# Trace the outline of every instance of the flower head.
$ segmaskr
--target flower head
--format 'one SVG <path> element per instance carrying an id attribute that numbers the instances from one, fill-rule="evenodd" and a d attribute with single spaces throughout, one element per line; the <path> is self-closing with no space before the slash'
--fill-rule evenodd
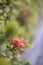
<path id="1" fill-rule="evenodd" d="M 25 14 L 31 14 L 31 11 L 27 8 L 25 8 L 21 11 Z"/>
<path id="2" fill-rule="evenodd" d="M 15 47 L 25 47 L 26 43 L 26 41 L 18 37 L 14 37 L 12 42 Z"/>

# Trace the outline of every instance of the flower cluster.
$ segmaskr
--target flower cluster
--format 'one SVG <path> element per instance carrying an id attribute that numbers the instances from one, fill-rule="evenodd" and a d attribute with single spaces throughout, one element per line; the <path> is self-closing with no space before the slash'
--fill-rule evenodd
<path id="1" fill-rule="evenodd" d="M 25 8 L 21 11 L 25 14 L 31 14 L 31 11 L 29 9 Z"/>
<path id="2" fill-rule="evenodd" d="M 25 40 L 18 37 L 13 37 L 13 41 L 12 42 L 15 47 L 25 47 L 26 43 L 26 41 Z"/>

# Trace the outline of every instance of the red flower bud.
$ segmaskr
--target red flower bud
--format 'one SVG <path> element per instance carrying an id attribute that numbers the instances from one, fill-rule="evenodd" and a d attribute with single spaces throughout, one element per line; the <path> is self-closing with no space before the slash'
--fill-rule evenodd
<path id="1" fill-rule="evenodd" d="M 15 47 L 25 47 L 26 43 L 25 40 L 22 39 L 17 37 L 18 38 L 13 38 L 13 41 L 12 42 Z"/>
<path id="2" fill-rule="evenodd" d="M 31 11 L 27 8 L 26 8 L 21 11 L 25 14 L 31 14 Z"/>

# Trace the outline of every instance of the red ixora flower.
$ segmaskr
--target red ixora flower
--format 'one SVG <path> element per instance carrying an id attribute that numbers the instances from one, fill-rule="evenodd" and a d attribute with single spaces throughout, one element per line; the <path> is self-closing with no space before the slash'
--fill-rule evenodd
<path id="1" fill-rule="evenodd" d="M 21 11 L 25 14 L 31 14 L 31 11 L 27 8 L 25 8 Z"/>
<path id="2" fill-rule="evenodd" d="M 26 41 L 18 37 L 14 37 L 12 42 L 15 47 L 25 47 L 26 43 Z"/>

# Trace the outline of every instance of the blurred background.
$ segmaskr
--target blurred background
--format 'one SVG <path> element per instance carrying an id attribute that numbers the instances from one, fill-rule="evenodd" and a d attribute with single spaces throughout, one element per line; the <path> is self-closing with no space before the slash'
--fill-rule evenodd
<path id="1" fill-rule="evenodd" d="M 35 30 L 38 26 L 39 24 L 39 23 L 38 19 L 39 21 L 41 6 L 42 0 L 0 0 L 0 65 L 29 65 L 28 61 L 25 60 L 24 62 L 19 60 L 18 59 L 18 58 L 23 52 L 26 48 L 31 46 L 32 42 L 35 37 L 35 33 L 36 35 Z M 12 44 L 13 42 L 12 43 L 13 37 L 16 38 L 20 37 L 18 38 L 23 39 L 27 42 L 26 43 L 25 47 L 20 47 L 22 46 L 24 45 L 22 45 L 18 47 L 18 44 L 17 46 Z M 16 40 L 17 42 L 17 39 Z M 15 41 L 14 42 L 15 44 Z"/>

